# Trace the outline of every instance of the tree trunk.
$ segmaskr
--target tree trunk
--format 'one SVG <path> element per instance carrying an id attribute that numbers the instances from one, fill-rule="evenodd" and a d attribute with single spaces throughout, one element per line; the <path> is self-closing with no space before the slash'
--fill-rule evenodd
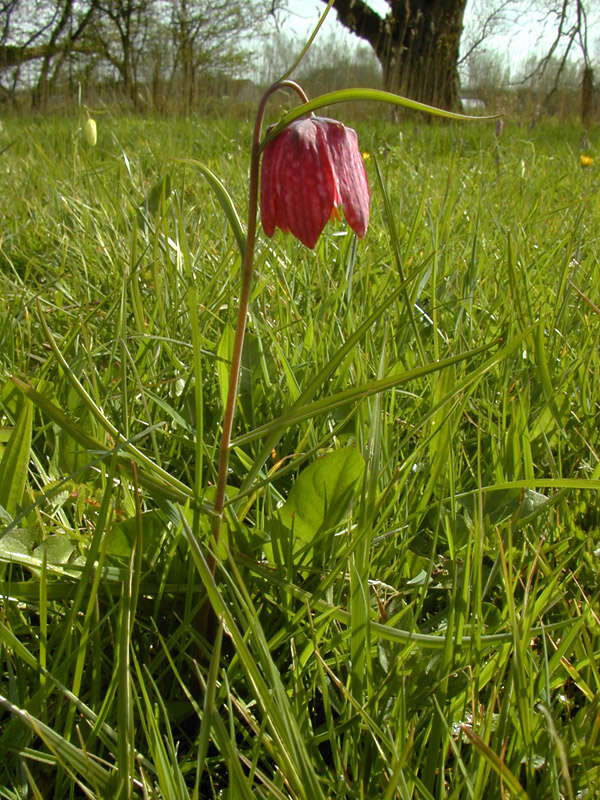
<path id="1" fill-rule="evenodd" d="M 457 66 L 466 0 L 389 0 L 390 11 L 384 19 L 361 0 L 335 0 L 334 5 L 340 22 L 371 45 L 382 66 L 385 88 L 415 100 L 447 109 L 460 108 L 458 70 Z"/>
<path id="2" fill-rule="evenodd" d="M 593 105 L 594 81 L 593 70 L 591 66 L 587 65 L 584 69 L 581 87 L 581 121 L 584 126 L 588 127 L 591 121 Z"/>

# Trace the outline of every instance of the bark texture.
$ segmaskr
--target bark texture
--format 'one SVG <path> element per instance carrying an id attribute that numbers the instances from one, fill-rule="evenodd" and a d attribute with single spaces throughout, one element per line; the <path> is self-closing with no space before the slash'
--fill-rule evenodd
<path id="1" fill-rule="evenodd" d="M 422 102 L 449 109 L 460 107 L 458 71 L 457 66 L 466 0 L 388 0 L 389 13 L 383 18 L 362 0 L 335 0 L 334 5 L 340 22 L 351 31 L 371 45 L 381 64 L 386 88 Z"/>
<path id="2" fill-rule="evenodd" d="M 583 72 L 583 76 L 581 86 L 581 120 L 583 125 L 588 127 L 592 119 L 594 91 L 594 78 L 592 66 L 586 66 Z"/>

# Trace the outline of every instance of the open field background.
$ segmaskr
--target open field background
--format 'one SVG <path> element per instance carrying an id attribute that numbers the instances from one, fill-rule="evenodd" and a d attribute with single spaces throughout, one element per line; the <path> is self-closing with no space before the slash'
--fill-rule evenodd
<path id="1" fill-rule="evenodd" d="M 221 547 L 214 581 L 207 569 L 211 497 L 239 283 L 239 248 L 216 195 L 193 158 L 220 176 L 244 220 L 251 122 L 237 118 L 175 120 L 115 117 L 98 115 L 98 145 L 88 148 L 75 118 L 9 118 L 0 137 L 0 798 L 39 798 L 594 798 L 600 796 L 600 625 L 599 238 L 598 163 L 582 168 L 578 126 L 545 124 L 531 129 L 508 122 L 498 141 L 492 125 L 427 125 L 418 118 L 397 124 L 360 117 L 356 123 L 372 190 L 372 223 L 359 243 L 342 223 L 328 226 L 313 253 L 281 233 L 269 241 L 261 231 L 231 463 L 228 545 Z M 220 623 L 206 640 L 196 624 L 207 593 Z M 584 154 L 594 156 L 599 136 L 592 130 Z"/>

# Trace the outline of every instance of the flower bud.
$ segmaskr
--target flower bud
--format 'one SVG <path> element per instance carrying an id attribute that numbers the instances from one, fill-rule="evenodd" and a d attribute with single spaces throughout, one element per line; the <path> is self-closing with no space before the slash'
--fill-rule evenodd
<path id="1" fill-rule="evenodd" d="M 96 145 L 97 139 L 97 128 L 95 120 L 89 117 L 85 122 L 83 127 L 83 131 L 86 142 L 92 147 Z"/>

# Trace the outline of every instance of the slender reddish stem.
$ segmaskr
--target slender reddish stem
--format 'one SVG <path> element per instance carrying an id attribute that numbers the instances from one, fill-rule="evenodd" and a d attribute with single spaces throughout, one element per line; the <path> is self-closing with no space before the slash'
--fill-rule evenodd
<path id="1" fill-rule="evenodd" d="M 271 95 L 279 89 L 290 88 L 298 93 L 303 102 L 308 102 L 308 98 L 300 86 L 295 81 L 283 80 L 270 87 L 261 100 L 257 113 L 252 142 L 249 190 L 247 234 L 242 264 L 241 289 L 237 323 L 229 378 L 228 393 L 223 423 L 219 454 L 216 494 L 213 509 L 215 515 L 212 528 L 215 549 L 219 541 L 222 528 L 226 491 L 230 447 L 246 326 L 248 309 L 252 283 L 257 222 L 259 179 L 259 172 L 261 149 L 260 139 L 266 104 Z M 212 555 L 208 563 L 213 573 L 215 568 L 215 559 Z"/>

